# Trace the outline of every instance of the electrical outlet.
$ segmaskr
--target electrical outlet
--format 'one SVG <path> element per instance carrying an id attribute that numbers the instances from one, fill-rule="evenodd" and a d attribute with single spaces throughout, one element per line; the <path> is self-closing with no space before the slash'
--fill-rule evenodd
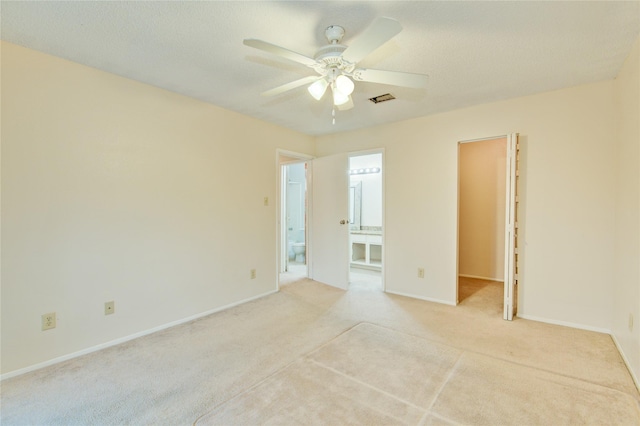
<path id="1" fill-rule="evenodd" d="M 107 315 L 113 314 L 115 311 L 115 302 L 113 301 L 108 301 L 110 302 L 105 302 L 104 307 L 104 314 Z"/>
<path id="2" fill-rule="evenodd" d="M 425 274 L 424 268 L 418 268 L 417 274 L 418 278 L 424 278 L 424 272 Z"/>
<path id="3" fill-rule="evenodd" d="M 42 324 L 42 331 L 52 329 L 56 327 L 56 314 L 57 313 L 53 312 L 52 313 L 48 313 L 41 316 Z"/>
<path id="4" fill-rule="evenodd" d="M 634 323 L 634 319 L 633 314 L 629 314 L 628 325 L 630 333 L 631 332 L 633 331 Z"/>
<path id="5" fill-rule="evenodd" d="M 251 269 L 250 273 L 250 277 L 251 279 L 255 279 L 256 277 L 256 269 Z"/>

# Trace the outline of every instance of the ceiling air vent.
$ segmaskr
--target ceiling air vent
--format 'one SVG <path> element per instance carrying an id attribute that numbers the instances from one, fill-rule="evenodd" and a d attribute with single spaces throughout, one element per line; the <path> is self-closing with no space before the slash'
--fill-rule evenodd
<path id="1" fill-rule="evenodd" d="M 387 94 L 380 95 L 372 98 L 369 98 L 369 100 L 375 104 L 396 99 L 392 94 L 387 93 Z"/>

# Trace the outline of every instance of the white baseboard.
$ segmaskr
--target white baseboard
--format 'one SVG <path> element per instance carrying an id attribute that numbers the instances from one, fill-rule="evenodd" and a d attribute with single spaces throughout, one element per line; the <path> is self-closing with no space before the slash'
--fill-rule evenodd
<path id="1" fill-rule="evenodd" d="M 629 361 L 627 357 L 621 347 L 615 335 L 611 334 L 612 339 L 626 366 L 633 380 L 635 385 L 640 393 L 640 381 L 634 370 L 633 370 Z"/>
<path id="2" fill-rule="evenodd" d="M 611 330 L 604 328 L 590 326 L 582 324 L 563 321 L 545 318 L 524 314 L 517 313 L 516 316 L 523 319 L 564 326 L 579 329 L 607 334 L 611 335 Z"/>
<path id="3" fill-rule="evenodd" d="M 274 290 L 246 299 L 200 313 L 156 327 L 94 346 L 43 362 L 6 373 L 0 376 L 0 381 L 21 375 L 62 362 L 110 347 L 163 330 L 195 320 L 246 303 L 268 296 L 277 292 L 277 290 Z"/>
<path id="4" fill-rule="evenodd" d="M 447 301 L 438 299 L 419 296 L 411 294 L 387 290 L 384 292 L 391 294 L 422 300 L 430 302 L 438 303 L 452 306 L 456 306 L 456 304 L 452 302 Z"/>
<path id="5" fill-rule="evenodd" d="M 466 274 L 458 274 L 459 277 L 469 278 L 476 279 L 486 280 L 500 282 L 504 282 L 504 279 L 495 278 L 479 276 Z"/>

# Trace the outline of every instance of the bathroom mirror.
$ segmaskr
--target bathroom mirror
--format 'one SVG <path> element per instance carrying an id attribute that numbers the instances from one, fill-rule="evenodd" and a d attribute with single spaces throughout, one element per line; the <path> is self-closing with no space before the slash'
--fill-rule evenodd
<path id="1" fill-rule="evenodd" d="M 361 230 L 361 219 L 362 197 L 362 182 L 360 181 L 350 186 L 350 197 L 349 201 L 350 211 L 349 223 L 350 225 L 350 230 Z"/>

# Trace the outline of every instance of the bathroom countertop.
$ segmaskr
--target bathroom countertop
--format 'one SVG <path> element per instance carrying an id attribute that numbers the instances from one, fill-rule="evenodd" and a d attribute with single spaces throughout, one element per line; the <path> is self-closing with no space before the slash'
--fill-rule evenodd
<path id="1" fill-rule="evenodd" d="M 382 231 L 370 230 L 350 230 L 351 235 L 352 234 L 371 235 L 382 235 Z"/>

